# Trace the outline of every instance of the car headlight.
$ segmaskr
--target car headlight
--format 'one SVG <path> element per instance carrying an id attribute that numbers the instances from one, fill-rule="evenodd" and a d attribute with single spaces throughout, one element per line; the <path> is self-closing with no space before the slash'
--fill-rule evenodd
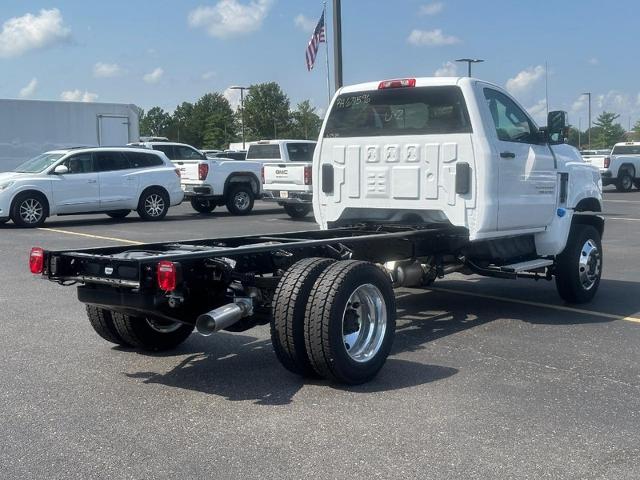
<path id="1" fill-rule="evenodd" d="M 10 182 L 0 183 L 0 192 L 5 190 L 12 186 L 15 182 L 13 181 L 8 181 Z"/>

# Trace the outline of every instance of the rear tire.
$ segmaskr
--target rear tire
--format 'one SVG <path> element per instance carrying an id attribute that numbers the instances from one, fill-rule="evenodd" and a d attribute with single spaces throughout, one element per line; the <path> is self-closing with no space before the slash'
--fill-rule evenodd
<path id="1" fill-rule="evenodd" d="M 603 260 L 601 240 L 599 232 L 592 225 L 573 224 L 565 249 L 556 259 L 555 277 L 557 290 L 562 299 L 569 303 L 579 304 L 588 302 L 594 297 L 598 289 L 602 273 Z"/>
<path id="2" fill-rule="evenodd" d="M 120 211 L 115 211 L 107 212 L 108 216 L 114 219 L 122 219 L 126 217 L 130 214 L 130 210 L 118 210 Z"/>
<path id="3" fill-rule="evenodd" d="M 286 271 L 280 281 L 274 295 L 272 303 L 271 338 L 274 350 L 278 359 L 287 370 L 303 376 L 318 376 L 310 362 L 305 345 L 304 324 L 306 305 L 316 280 L 325 269 L 335 261 L 331 259 L 319 258 L 309 258 L 297 262 Z"/>
<path id="4" fill-rule="evenodd" d="M 617 191 L 622 192 L 628 192 L 632 190 L 634 182 L 633 181 L 633 175 L 627 170 L 619 173 L 616 183 L 616 187 Z"/>
<path id="5" fill-rule="evenodd" d="M 112 315 L 117 333 L 128 344 L 133 347 L 146 351 L 162 351 L 174 348 L 178 345 L 186 340 L 194 329 L 194 325 L 183 324 L 176 322 L 170 322 L 163 320 L 140 317 L 135 317 L 119 313 L 113 313 Z"/>
<path id="6" fill-rule="evenodd" d="M 251 186 L 244 184 L 240 184 L 230 187 L 226 205 L 229 212 L 234 215 L 246 215 L 252 211 L 254 204 L 254 195 Z"/>
<path id="7" fill-rule="evenodd" d="M 87 305 L 86 308 L 87 314 L 90 324 L 96 333 L 105 340 L 112 343 L 123 346 L 130 346 L 119 334 L 115 327 L 111 311 L 91 305 Z"/>
<path id="8" fill-rule="evenodd" d="M 284 207 L 285 212 L 292 218 L 304 218 L 312 209 L 311 205 L 303 204 L 285 204 Z"/>
<path id="9" fill-rule="evenodd" d="M 157 188 L 151 188 L 144 191 L 139 200 L 137 211 L 139 215 L 143 220 L 150 221 L 155 221 L 162 220 L 166 215 L 168 213 L 170 200 L 168 194 L 164 190 Z"/>
<path id="10" fill-rule="evenodd" d="M 347 384 L 359 384 L 371 380 L 383 366 L 391 349 L 395 332 L 396 309 L 394 293 L 390 280 L 380 268 L 371 263 L 359 261 L 340 261 L 328 267 L 320 276 L 313 286 L 305 315 L 305 346 L 313 368 L 322 376 L 332 381 Z"/>
<path id="11" fill-rule="evenodd" d="M 26 192 L 19 195 L 14 199 L 11 210 L 11 218 L 15 224 L 22 227 L 33 228 L 42 226 L 49 214 L 48 204 L 45 197 L 41 194 L 36 192 Z"/>
<path id="12" fill-rule="evenodd" d="M 205 214 L 211 213 L 216 207 L 216 204 L 211 201 L 206 200 L 197 198 L 192 198 L 190 201 L 192 208 L 198 212 L 198 213 Z"/>

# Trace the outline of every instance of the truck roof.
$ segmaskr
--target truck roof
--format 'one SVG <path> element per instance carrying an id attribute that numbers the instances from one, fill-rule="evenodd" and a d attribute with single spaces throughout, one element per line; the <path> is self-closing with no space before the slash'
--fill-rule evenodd
<path id="1" fill-rule="evenodd" d="M 289 143 L 313 143 L 313 144 L 317 143 L 317 142 L 313 140 L 291 139 L 279 139 L 275 140 L 260 140 L 248 146 L 250 147 L 253 145 L 278 144 Z"/>
<path id="2" fill-rule="evenodd" d="M 396 80 L 415 80 L 415 87 L 434 86 L 449 86 L 462 85 L 466 83 L 471 83 L 476 81 L 480 81 L 484 83 L 490 83 L 480 79 L 465 77 L 405 77 L 407 78 L 383 79 L 376 81 L 357 84 L 346 86 L 341 89 L 339 93 L 349 93 L 353 92 L 378 90 L 381 83 Z"/>
<path id="3" fill-rule="evenodd" d="M 640 142 L 619 142 L 614 145 L 614 147 L 617 146 L 640 146 Z"/>

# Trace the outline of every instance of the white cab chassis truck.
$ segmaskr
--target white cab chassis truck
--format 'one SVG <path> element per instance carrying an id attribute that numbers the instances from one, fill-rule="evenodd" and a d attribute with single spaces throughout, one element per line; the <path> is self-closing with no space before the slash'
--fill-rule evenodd
<path id="1" fill-rule="evenodd" d="M 583 162 L 577 150 L 564 144 L 566 114 L 551 111 L 546 128 L 538 128 L 523 108 L 500 87 L 472 78 L 426 78 L 389 80 L 345 87 L 336 92 L 322 129 L 313 162 L 315 217 L 322 229 L 279 234 L 205 239 L 80 250 L 46 251 L 36 247 L 30 254 L 30 271 L 62 284 L 78 283 L 78 299 L 86 304 L 90 324 L 108 342 L 150 351 L 174 348 L 195 330 L 206 336 L 220 330 L 241 331 L 270 322 L 274 352 L 285 368 L 303 376 L 321 375 L 333 382 L 355 384 L 368 381 L 382 368 L 393 343 L 396 314 L 394 287 L 424 287 L 454 271 L 508 279 L 555 279 L 559 295 L 569 303 L 587 302 L 595 295 L 601 279 L 603 219 L 593 213 L 601 211 L 601 181 L 598 169 Z"/>

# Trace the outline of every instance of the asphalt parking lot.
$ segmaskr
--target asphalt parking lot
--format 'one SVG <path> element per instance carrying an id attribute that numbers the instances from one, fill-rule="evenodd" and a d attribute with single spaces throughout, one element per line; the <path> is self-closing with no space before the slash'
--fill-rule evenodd
<path id="1" fill-rule="evenodd" d="M 305 382 L 281 368 L 272 350 L 267 326 L 236 334 L 222 332 L 208 339 L 195 335 L 173 352 L 157 355 L 144 355 L 107 344 L 93 332 L 72 287 L 65 288 L 30 276 L 27 266 L 28 251 L 33 244 L 52 249 L 315 229 L 313 221 L 290 220 L 280 209 L 261 203 L 250 217 L 231 217 L 224 209 L 209 216 L 199 216 L 186 204 L 172 210 L 164 223 L 143 223 L 135 215 L 123 222 L 98 216 L 52 218 L 39 230 L 19 230 L 9 224 L 0 228 L 2 332 L 0 336 L 0 478 L 31 479 L 317 478 L 612 479 L 640 479 L 640 192 L 620 194 L 608 189 L 605 198 L 604 275 L 596 301 L 576 309 L 561 303 L 552 282 L 512 281 L 453 275 L 435 283 L 431 290 L 400 290 L 398 332 L 391 358 L 373 383 L 344 389 L 321 382 Z"/>

